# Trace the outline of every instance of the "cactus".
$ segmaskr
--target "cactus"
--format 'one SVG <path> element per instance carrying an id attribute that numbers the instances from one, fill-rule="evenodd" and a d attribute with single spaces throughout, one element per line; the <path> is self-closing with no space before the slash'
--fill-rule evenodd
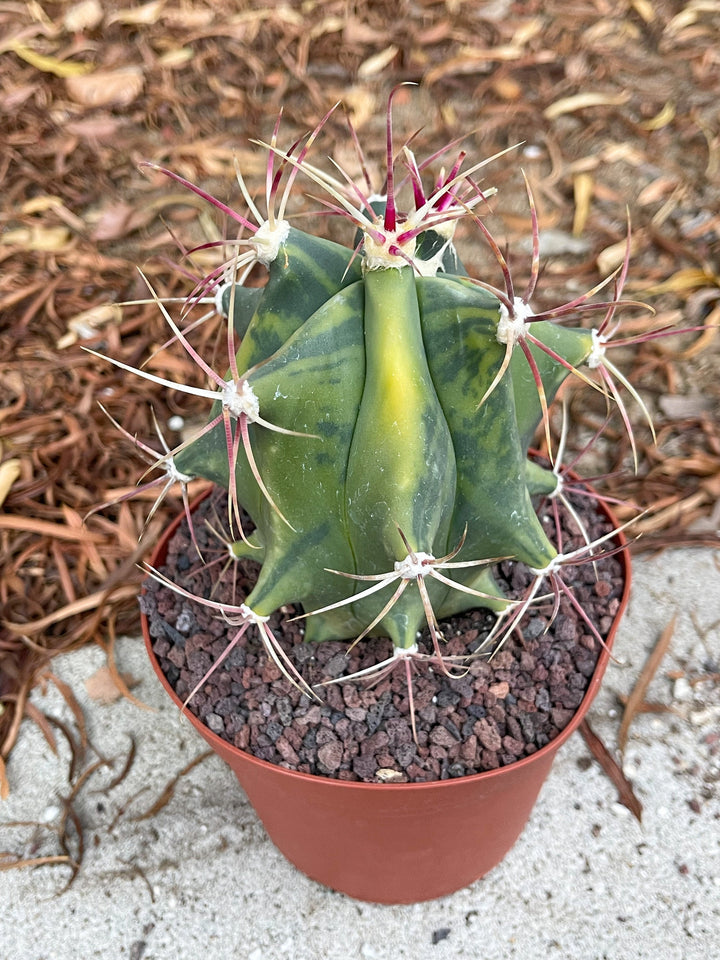
<path id="1" fill-rule="evenodd" d="M 565 481 L 559 463 L 547 470 L 528 458 L 528 448 L 564 379 L 575 374 L 603 391 L 628 421 L 618 383 L 635 392 L 608 359 L 627 270 L 627 260 L 610 279 L 571 303 L 537 314 L 530 307 L 539 275 L 537 218 L 527 182 L 533 243 L 531 278 L 522 296 L 516 293 L 508 264 L 482 219 L 491 192 L 480 190 L 474 174 L 489 161 L 467 167 L 463 151 L 427 190 L 424 179 L 430 162 L 419 163 L 406 145 L 395 155 L 390 97 L 387 120 L 387 181 L 381 198 L 365 185 L 331 176 L 310 163 L 307 155 L 327 116 L 304 144 L 281 150 L 277 125 L 267 149 L 266 217 L 262 216 L 239 175 L 240 186 L 255 223 L 168 171 L 168 175 L 203 196 L 243 228 L 234 258 L 198 285 L 189 302 L 213 300 L 227 318 L 228 370 L 209 367 L 158 299 L 173 334 L 212 384 L 204 391 L 136 371 L 160 384 L 204 397 L 213 405 L 207 424 L 192 441 L 157 456 L 167 482 L 202 477 L 226 487 L 233 554 L 261 561 L 255 589 L 236 607 L 218 607 L 238 625 L 238 636 L 255 625 L 274 660 L 307 691 L 266 622 L 271 612 L 292 603 L 304 612 L 308 642 L 388 636 L 394 653 L 378 670 L 419 657 L 415 641 L 426 623 L 433 638 L 433 661 L 444 665 L 441 619 L 481 605 L 498 613 L 494 642 L 501 643 L 547 582 L 557 595 L 567 591 L 561 575 L 564 564 L 593 557 L 597 544 L 566 555 L 545 535 L 533 502 L 539 496 L 564 498 Z M 291 189 L 300 175 L 322 189 L 331 212 L 349 220 L 347 248 L 291 226 L 285 216 Z M 501 287 L 468 276 L 452 243 L 458 220 L 469 219 L 497 261 Z M 492 563 L 511 557 L 533 570 L 533 585 L 521 600 L 506 598 L 493 578 Z M 267 267 L 267 282 L 261 290 L 244 287 L 243 278 L 256 262 Z M 594 312 L 602 316 L 595 330 L 567 324 Z M 401 189 L 413 196 L 411 213 L 398 209 Z M 613 295 L 600 303 L 595 296 L 607 284 Z M 243 511 L 251 518 L 252 530 L 243 528 Z"/>

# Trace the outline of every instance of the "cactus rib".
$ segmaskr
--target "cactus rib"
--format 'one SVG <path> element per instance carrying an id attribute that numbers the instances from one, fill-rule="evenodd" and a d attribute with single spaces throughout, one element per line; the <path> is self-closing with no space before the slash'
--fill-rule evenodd
<path id="1" fill-rule="evenodd" d="M 530 182 L 522 172 L 529 209 L 531 240 L 529 279 L 520 290 L 505 255 L 485 222 L 487 200 L 495 191 L 477 182 L 479 171 L 509 151 L 472 163 L 459 138 L 425 159 L 416 157 L 410 137 L 395 149 L 392 110 L 394 91 L 389 98 L 385 127 L 385 182 L 380 193 L 373 189 L 357 135 L 350 129 L 362 169 L 359 183 L 334 159 L 332 173 L 311 161 L 310 152 L 336 107 L 331 108 L 308 135 L 282 147 L 279 117 L 265 149 L 264 214 L 236 165 L 237 181 L 247 212 L 241 214 L 173 172 L 148 164 L 194 192 L 239 226 L 237 239 L 203 244 L 203 248 L 233 247 L 235 255 L 195 284 L 181 319 L 210 298 L 225 320 L 226 368 L 218 372 L 191 343 L 193 324 L 181 329 L 151 289 L 174 337 L 210 384 L 197 388 L 113 361 L 119 368 L 211 402 L 207 423 L 192 437 L 157 458 L 148 446 L 136 444 L 163 472 L 161 497 L 179 480 L 186 498 L 189 478 L 202 477 L 227 489 L 229 538 L 240 537 L 230 554 L 260 557 L 261 567 L 252 592 L 232 608 L 206 601 L 238 626 L 231 648 L 252 626 L 283 673 L 307 694 L 307 689 L 266 622 L 272 613 L 294 603 L 306 618 L 306 639 L 359 641 L 368 636 L 389 636 L 395 649 L 389 658 L 358 675 L 378 677 L 399 666 L 409 680 L 416 663 L 447 671 L 463 667 L 444 654 L 441 619 L 481 604 L 496 613 L 496 624 L 477 655 L 500 646 L 533 604 L 551 599 L 557 609 L 562 597 L 578 608 L 562 576 L 566 565 L 595 561 L 607 538 L 593 542 L 567 499 L 565 427 L 554 451 L 549 411 L 564 382 L 572 375 L 602 392 L 626 425 L 637 460 L 623 389 L 649 414 L 634 386 L 607 356 L 610 346 L 666 335 L 664 328 L 638 338 L 618 339 L 617 310 L 639 304 L 622 296 L 629 264 L 629 230 L 624 261 L 611 275 L 568 302 L 542 311 L 534 308 L 540 274 L 540 224 Z M 301 175 L 322 192 L 323 212 L 341 217 L 350 227 L 346 245 L 291 226 L 288 212 L 292 192 Z M 474 226 L 500 272 L 499 286 L 467 274 L 454 246 L 455 229 L 461 219 Z M 532 583 L 521 598 L 506 597 L 491 568 L 501 557 L 527 565 Z M 575 518 L 583 545 L 574 550 L 538 518 L 539 503 L 557 523 L 562 508 Z M 551 469 L 533 461 L 527 453 L 539 428 L 543 431 Z M 260 264 L 266 272 L 265 286 L 246 288 L 250 270 Z M 416 639 L 427 625 L 433 653 L 419 654 Z M 580 321 L 602 313 L 596 329 L 586 329 Z M 428 170 L 449 155 L 446 167 L 429 179 Z M 243 530 L 243 514 L 248 514 L 254 530 Z"/>

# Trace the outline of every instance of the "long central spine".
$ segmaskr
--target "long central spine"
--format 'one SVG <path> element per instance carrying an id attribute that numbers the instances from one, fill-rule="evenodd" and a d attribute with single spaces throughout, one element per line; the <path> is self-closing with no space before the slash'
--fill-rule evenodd
<path id="1" fill-rule="evenodd" d="M 385 572 L 408 554 L 398 529 L 403 533 L 413 551 L 439 555 L 445 552 L 456 483 L 456 470 L 452 439 L 429 372 L 423 341 L 414 274 L 411 267 L 394 267 L 367 271 L 365 278 L 364 330 L 366 357 L 365 383 L 349 458 L 346 492 L 349 530 L 358 570 L 370 573 Z M 383 620 L 378 632 L 390 635 L 396 646 L 411 647 L 425 616 L 417 590 L 407 591 Z M 377 613 L 377 600 L 372 600 L 371 606 Z"/>

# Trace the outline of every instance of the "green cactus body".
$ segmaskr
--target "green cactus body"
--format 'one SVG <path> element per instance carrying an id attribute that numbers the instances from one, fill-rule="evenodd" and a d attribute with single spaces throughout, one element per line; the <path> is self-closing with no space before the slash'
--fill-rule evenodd
<path id="1" fill-rule="evenodd" d="M 513 380 L 517 420 L 522 452 L 526 459 L 525 477 L 530 495 L 548 494 L 556 490 L 558 480 L 555 474 L 527 458 L 527 451 L 543 418 L 543 411 L 537 387 L 528 360 L 520 350 L 515 350 L 510 365 Z M 538 321 L 528 324 L 528 332 L 574 368 L 579 368 L 587 359 L 593 347 L 592 335 L 589 330 L 562 327 L 547 321 Z M 562 384 L 569 374 L 568 367 L 553 358 L 532 342 L 529 347 L 542 381 L 547 405 L 551 404 Z"/>
<path id="2" fill-rule="evenodd" d="M 526 488 L 525 461 L 518 430 L 512 370 L 508 370 L 492 391 L 485 396 L 501 365 L 505 349 L 496 339 L 500 303 L 492 294 L 468 283 L 454 283 L 440 277 L 418 281 L 423 321 L 423 335 L 432 375 L 453 439 L 458 475 L 450 545 L 458 544 L 465 533 L 465 542 L 459 559 L 478 559 L 510 555 L 534 567 L 543 567 L 556 555 L 536 516 Z"/>
<path id="3" fill-rule="evenodd" d="M 557 490 L 558 484 L 558 477 L 553 471 L 544 467 L 533 460 L 528 458 L 525 462 L 525 478 L 528 492 L 531 497 L 535 497 L 544 496 L 552 494 Z"/>
<path id="4" fill-rule="evenodd" d="M 252 549 L 242 544 L 237 551 L 261 559 L 263 568 L 246 604 L 261 617 L 291 602 L 320 612 L 307 620 L 308 640 L 349 639 L 365 631 L 390 636 L 397 649 L 411 649 L 428 614 L 419 590 L 411 586 L 384 610 L 397 587 L 397 576 L 367 597 L 363 580 L 392 573 L 411 551 L 430 558 L 447 556 L 462 544 L 457 560 L 475 563 L 502 555 L 544 570 L 557 556 L 534 511 L 531 494 L 552 492 L 557 482 L 555 475 L 527 460 L 527 448 L 544 413 L 527 359 L 517 348 L 503 376 L 495 383 L 507 350 L 498 340 L 501 301 L 468 279 L 450 247 L 442 253 L 446 274 L 418 276 L 409 264 L 362 270 L 350 250 L 292 229 L 269 268 L 268 284 L 261 290 L 224 292 L 235 329 L 246 330 L 236 361 L 258 401 L 261 418 L 283 432 L 252 422 L 248 425 L 251 449 L 269 497 L 260 490 L 243 449 L 239 450 L 236 479 L 239 500 L 256 525 Z M 437 615 L 445 617 L 481 603 L 500 612 L 508 605 L 487 567 L 477 565 L 457 569 L 452 580 L 485 596 L 481 599 L 427 576 L 425 593 Z M 221 424 L 179 453 L 177 468 L 228 485 L 228 456 L 224 428 Z M 586 360 L 592 348 L 591 333 L 537 321 L 528 325 L 532 335 L 574 367 Z M 530 346 L 549 403 L 568 373 L 568 368 L 534 345 Z M 417 244 L 424 263 L 444 249 L 437 237 Z"/>
<path id="5" fill-rule="evenodd" d="M 268 280 L 260 295 L 244 291 L 234 305 L 233 323 L 246 330 L 236 358 L 240 374 L 267 360 L 324 303 L 338 290 L 360 278 L 360 264 L 351 264 L 352 251 L 330 241 L 305 234 L 291 227 L 286 240 L 281 244 L 277 255 L 269 266 Z M 218 425 L 176 456 L 176 465 L 183 474 L 202 476 L 226 488 L 229 483 L 228 459 L 223 425 Z M 238 482 L 244 490 L 243 504 L 254 521 L 259 510 L 262 496 L 245 460 L 241 457 L 238 473 Z M 231 306 L 231 295 L 229 289 L 226 295 L 228 313 Z M 254 313 L 248 321 L 248 307 L 254 307 Z M 220 411 L 215 407 L 213 417 Z"/>
<path id="6" fill-rule="evenodd" d="M 223 289 L 219 304 L 222 315 L 229 318 L 236 335 L 241 338 L 245 336 L 250 323 L 259 305 L 264 289 L 260 287 L 245 287 L 242 283 L 229 284 Z"/>
<path id="7" fill-rule="evenodd" d="M 413 551 L 444 555 L 456 482 L 455 460 L 450 433 L 433 385 L 424 350 L 415 276 L 411 267 L 369 270 L 365 277 L 365 315 L 366 378 L 349 460 L 346 488 L 348 523 L 358 570 L 369 575 L 389 571 L 395 561 L 401 561 L 408 553 L 398 531 L 399 527 Z M 415 643 L 418 626 L 425 620 L 419 593 L 408 590 L 380 624 L 398 646 L 407 648 Z M 362 619 L 370 614 L 371 600 L 354 605 L 355 613 Z"/>
<path id="8" fill-rule="evenodd" d="M 266 359 L 279 349 L 303 322 L 340 289 L 361 278 L 361 265 L 359 261 L 351 263 L 352 251 L 331 241 L 309 235 L 291 227 L 286 240 L 268 269 L 268 280 L 263 296 L 249 325 L 237 354 L 238 369 L 245 372 Z"/>
<path id="9" fill-rule="evenodd" d="M 458 162 L 431 195 L 424 195 L 418 167 L 408 161 L 415 212 L 399 215 L 389 170 L 387 202 L 353 187 L 344 201 L 343 184 L 308 166 L 304 171 L 329 192 L 335 212 L 344 210 L 358 233 L 348 248 L 289 227 L 284 218 L 264 220 L 250 241 L 269 273 L 262 290 L 229 285 L 217 299 L 241 343 L 225 380 L 203 365 L 218 389 L 187 389 L 215 402 L 209 428 L 175 452 L 173 468 L 183 476 L 200 476 L 229 488 L 232 506 L 245 508 L 256 528 L 249 542 L 232 544 L 233 553 L 258 558 L 262 570 L 242 609 L 259 623 L 279 608 L 296 603 L 305 611 L 307 640 L 349 639 L 370 634 L 390 637 L 396 650 L 393 660 L 415 655 L 417 634 L 428 622 L 439 658 L 437 619 L 483 604 L 501 614 L 510 607 L 489 567 L 493 558 L 511 558 L 530 566 L 535 578 L 527 603 L 536 596 L 544 575 L 555 576 L 560 558 L 538 518 L 531 498 L 556 492 L 560 475 L 528 460 L 528 449 L 549 405 L 573 368 L 602 363 L 606 335 L 535 318 L 528 306 L 540 271 L 535 253 L 525 298 L 517 299 L 505 260 L 494 240 L 489 240 L 506 281 L 504 293 L 468 277 L 451 241 L 455 223 L 486 200 Z M 303 170 L 303 159 L 276 151 L 288 164 Z M 583 298 L 551 313 L 565 318 Z M 388 120 L 388 159 L 393 167 L 392 137 Z M 533 216 L 533 250 L 537 250 L 537 218 Z"/>
<path id="10" fill-rule="evenodd" d="M 523 452 L 525 455 L 542 420 L 543 414 L 536 384 L 528 362 L 521 350 L 515 350 L 511 360 L 511 370 L 515 396 L 516 416 Z M 590 330 L 563 327 L 548 321 L 538 321 L 528 324 L 528 332 L 574 368 L 580 367 L 587 359 L 593 347 L 592 335 Z M 534 344 L 528 344 L 541 377 L 548 406 L 552 402 L 558 390 L 569 374 L 568 367 L 554 359 Z"/>
<path id="11" fill-rule="evenodd" d="M 365 353 L 362 322 L 364 294 L 362 283 L 357 282 L 335 294 L 301 326 L 277 352 L 248 378 L 265 416 L 278 426 L 313 436 L 292 436 L 268 430 L 259 425 L 250 425 L 251 439 L 259 470 L 279 510 L 292 521 L 291 528 L 265 498 L 261 498 L 255 518 L 262 550 L 263 570 L 248 603 L 263 616 L 286 603 L 309 603 L 318 607 L 346 596 L 348 583 L 325 569 L 356 571 L 346 525 L 345 476 L 365 375 Z"/>
<path id="12" fill-rule="evenodd" d="M 308 640 L 350 639 L 374 624 L 371 633 L 390 636 L 397 648 L 410 649 L 427 615 L 419 590 L 408 588 L 378 622 L 374 623 L 395 589 L 392 582 L 370 596 L 353 599 L 366 584 L 337 574 L 371 578 L 388 573 L 408 555 L 402 534 L 413 552 L 442 558 L 463 543 L 458 561 L 479 561 L 505 555 L 542 570 L 557 556 L 534 512 L 530 494 L 554 490 L 556 476 L 527 460 L 527 446 L 543 414 L 527 359 L 517 350 L 508 368 L 491 391 L 507 349 L 496 339 L 501 305 L 497 297 L 459 275 L 416 276 L 410 265 L 367 270 L 361 280 L 350 267 L 351 250 L 319 242 L 294 230 L 270 267 L 268 282 L 261 294 L 240 292 L 237 311 L 255 308 L 237 358 L 258 401 L 263 419 L 295 436 L 251 423 L 248 428 L 255 461 L 273 502 L 261 493 L 242 449 L 239 454 L 236 479 L 240 501 L 257 526 L 252 549 L 237 549 L 262 561 L 261 574 L 246 603 L 261 617 L 288 603 L 302 604 L 307 611 L 333 607 L 307 619 Z M 178 456 L 178 466 L 227 483 L 228 457 L 220 425 Z M 592 346 L 589 333 L 534 322 L 531 333 L 572 364 L 583 362 Z M 482 603 L 499 611 L 507 604 L 487 567 L 460 568 L 453 578 L 461 585 L 486 595 Z M 444 617 L 478 604 L 478 598 L 427 577 L 427 594 L 435 611 Z M 548 400 L 554 395 L 569 370 L 533 346 Z"/>

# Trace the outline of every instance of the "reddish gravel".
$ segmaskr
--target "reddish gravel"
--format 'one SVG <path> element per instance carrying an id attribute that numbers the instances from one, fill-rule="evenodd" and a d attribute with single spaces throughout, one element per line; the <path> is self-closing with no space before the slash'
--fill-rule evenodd
<path id="1" fill-rule="evenodd" d="M 470 661 L 466 675 L 455 680 L 418 663 L 413 681 L 417 744 L 413 739 L 405 671 L 398 669 L 374 685 L 357 680 L 316 688 L 323 702 L 314 702 L 294 688 L 269 658 L 251 628 L 191 700 L 188 708 L 219 736 L 262 759 L 291 769 L 345 780 L 419 782 L 456 777 L 501 767 L 531 754 L 557 736 L 579 707 L 596 662 L 600 646 L 569 604 L 564 601 L 551 624 L 552 603 L 534 608 L 523 621 L 523 641 L 514 634 L 492 660 L 480 658 Z M 237 630 L 202 605 L 190 602 L 149 579 L 141 601 L 160 666 L 180 698 L 184 699 L 223 652 Z M 227 549 L 204 522 L 205 517 L 219 530 L 217 506 L 224 495 L 216 493 L 203 502 L 195 515 L 195 529 L 207 565 L 199 561 L 184 521 L 171 541 L 163 573 L 189 590 L 232 604 L 246 597 L 259 566 L 253 561 L 227 562 Z M 363 641 L 347 656 L 347 642 L 303 643 L 301 622 L 286 622 L 297 611 L 289 608 L 271 618 L 271 627 L 304 678 L 312 685 L 349 674 L 386 659 L 392 649 L 387 639 Z M 566 577 L 593 623 L 606 635 L 619 605 L 623 585 L 620 563 L 611 556 L 592 564 L 568 568 Z M 447 654 L 471 653 L 485 638 L 495 618 L 482 609 L 446 621 Z M 525 587 L 530 577 L 519 564 L 503 563 L 499 577 L 515 595 Z M 607 521 L 591 512 L 585 521 L 593 539 L 607 530 Z M 572 528 L 564 533 L 565 550 L 578 543 Z M 432 652 L 427 634 L 419 642 L 420 651 Z M 575 506 L 587 513 L 586 499 Z"/>

